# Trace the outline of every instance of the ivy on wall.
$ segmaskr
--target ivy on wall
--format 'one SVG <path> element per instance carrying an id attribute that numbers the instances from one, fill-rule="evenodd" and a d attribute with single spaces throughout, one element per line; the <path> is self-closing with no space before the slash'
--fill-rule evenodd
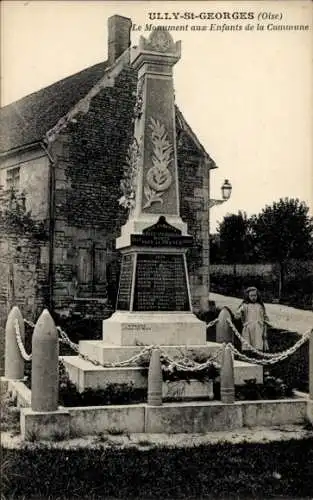
<path id="1" fill-rule="evenodd" d="M 5 190 L 0 186 L 0 228 L 3 233 L 10 234 L 17 236 L 29 235 L 41 240 L 46 240 L 48 236 L 44 221 L 34 220 L 31 216 L 31 212 L 26 210 L 26 196 L 24 192 L 19 193 L 13 189 Z"/>
<path id="2" fill-rule="evenodd" d="M 121 225 L 125 223 L 127 218 L 127 212 L 119 203 L 121 192 L 120 184 L 123 177 L 123 168 L 133 133 L 133 111 L 135 99 L 133 92 L 136 88 L 136 74 L 131 70 L 126 68 L 116 79 L 114 87 L 102 90 L 95 96 L 90 104 L 88 113 L 78 123 L 69 125 L 67 129 L 68 153 L 63 161 L 67 183 L 66 189 L 62 188 L 62 193 L 56 193 L 57 198 L 62 195 L 57 206 L 57 216 L 64 218 L 73 226 L 82 227 L 95 227 L 113 237 L 119 233 Z"/>

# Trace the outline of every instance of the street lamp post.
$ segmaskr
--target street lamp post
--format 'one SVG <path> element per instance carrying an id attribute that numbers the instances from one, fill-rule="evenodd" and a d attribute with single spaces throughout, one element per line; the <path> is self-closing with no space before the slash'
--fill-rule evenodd
<path id="1" fill-rule="evenodd" d="M 228 179 L 225 179 L 225 180 L 221 188 L 222 195 L 222 199 L 209 199 L 209 208 L 211 208 L 217 205 L 219 205 L 225 202 L 230 198 L 232 190 L 232 187 Z"/>

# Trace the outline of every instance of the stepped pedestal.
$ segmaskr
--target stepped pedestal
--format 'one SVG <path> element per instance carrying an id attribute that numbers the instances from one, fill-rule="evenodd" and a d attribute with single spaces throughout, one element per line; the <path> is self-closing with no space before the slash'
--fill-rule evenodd
<path id="1" fill-rule="evenodd" d="M 138 344 L 159 346 L 170 356 L 182 357 L 180 352 L 209 355 L 221 350 L 221 345 L 206 342 L 206 325 L 193 314 L 189 280 L 186 257 L 188 249 L 193 247 L 193 238 L 187 232 L 187 226 L 180 216 L 180 193 L 177 163 L 173 67 L 180 58 L 181 49 L 179 41 L 175 44 L 169 32 L 156 30 L 152 32 L 148 39 L 141 37 L 138 46 L 131 54 L 131 63 L 138 73 L 137 100 L 135 111 L 134 136 L 126 160 L 125 175 L 121 183 L 122 196 L 119 201 L 122 206 L 129 209 L 128 221 L 121 229 L 121 235 L 115 243 L 122 255 L 120 279 L 115 313 L 103 323 L 103 342 L 80 342 L 80 352 L 102 364 L 127 360 L 142 349 Z M 71 379 L 81 391 L 87 388 L 104 388 L 111 384 L 133 383 L 135 388 L 147 388 L 147 368 L 129 366 L 121 368 L 110 368 L 100 367 L 78 357 L 64 357 L 64 363 Z M 235 383 L 242 384 L 245 379 L 256 378 L 257 382 L 262 382 L 262 368 L 252 364 L 235 362 Z M 190 391 L 182 391 L 195 399 L 203 396 L 197 382 Z"/>
<path id="2" fill-rule="evenodd" d="M 174 313 L 154 312 L 152 313 L 143 311 L 139 313 L 124 311 L 117 311 L 108 319 L 103 322 L 103 339 L 106 344 L 121 346 L 133 346 L 141 344 L 150 345 L 179 345 L 192 344 L 201 345 L 205 344 L 206 338 L 206 327 L 204 323 L 197 319 L 195 315 L 190 312 Z"/>
<path id="3" fill-rule="evenodd" d="M 109 364 L 127 360 L 142 351 L 143 346 L 120 346 L 108 345 L 101 341 L 81 341 L 79 347 L 81 353 L 93 361 L 87 361 L 80 356 L 66 356 L 62 357 L 64 365 L 70 379 L 77 387 L 80 392 L 88 388 L 97 389 L 104 389 L 112 384 L 133 384 L 134 388 L 147 388 L 147 380 L 148 368 L 139 366 L 115 367 L 104 367 L 91 363 Z M 205 357 L 213 356 L 218 363 L 221 359 L 222 345 L 214 342 L 207 342 L 202 345 L 171 345 L 161 346 L 162 350 L 171 357 L 178 358 L 195 355 Z M 206 383 L 181 381 L 177 383 L 164 383 L 163 390 L 163 397 L 168 397 L 182 399 L 192 399 L 196 400 L 209 397 L 208 387 Z M 256 379 L 257 383 L 263 383 L 263 371 L 261 366 L 235 360 L 234 365 L 235 385 L 243 385 L 247 379 Z"/>

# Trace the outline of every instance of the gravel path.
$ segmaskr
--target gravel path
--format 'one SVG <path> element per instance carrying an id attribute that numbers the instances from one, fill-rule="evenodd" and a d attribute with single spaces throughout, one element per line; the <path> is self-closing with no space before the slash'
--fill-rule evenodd
<path id="1" fill-rule="evenodd" d="M 283 426 L 245 428 L 234 431 L 209 432 L 204 434 L 134 434 L 115 436 L 108 434 L 104 434 L 101 436 L 90 436 L 57 442 L 39 442 L 27 443 L 21 439 L 21 435 L 13 435 L 9 432 L 2 433 L 1 440 L 1 445 L 5 448 L 15 449 L 27 447 L 33 449 L 45 446 L 49 448 L 60 449 L 97 448 L 100 446 L 105 448 L 118 446 L 122 448 L 128 448 L 135 447 L 139 449 L 149 448 L 157 446 L 180 447 L 190 447 L 202 445 L 207 445 L 226 442 L 234 444 L 243 443 L 262 443 L 294 439 L 313 438 L 313 431 L 306 429 L 302 426 L 292 425 Z"/>

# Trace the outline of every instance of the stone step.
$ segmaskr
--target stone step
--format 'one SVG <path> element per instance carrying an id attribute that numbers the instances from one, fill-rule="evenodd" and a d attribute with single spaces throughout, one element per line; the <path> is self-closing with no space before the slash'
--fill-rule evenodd
<path id="1" fill-rule="evenodd" d="M 88 388 L 97 389 L 104 389 L 111 384 L 133 384 L 135 388 L 147 388 L 147 375 L 148 369 L 141 367 L 123 367 L 109 368 L 96 365 L 89 361 L 87 361 L 78 356 L 62 356 L 63 363 L 71 381 L 75 384 L 79 391 L 81 392 Z M 235 360 L 234 367 L 235 385 L 243 385 L 247 379 L 256 379 L 257 383 L 263 383 L 263 371 L 262 367 L 254 364 Z M 188 392 L 188 399 L 192 398 L 192 393 Z M 195 390 L 195 400 L 198 397 Z"/>
<path id="2" fill-rule="evenodd" d="M 90 360 L 95 361 L 101 364 L 114 363 L 125 361 L 140 353 L 143 349 L 143 346 L 121 346 L 109 345 L 103 341 L 91 341 L 85 340 L 79 342 L 79 353 L 88 356 Z M 201 357 L 216 356 L 220 350 L 220 355 L 222 354 L 222 344 L 214 342 L 207 342 L 202 345 L 165 345 L 159 346 L 171 357 L 177 356 L 182 357 L 187 355 L 196 355 Z M 219 356 L 215 359 L 219 360 L 220 356 Z"/>

